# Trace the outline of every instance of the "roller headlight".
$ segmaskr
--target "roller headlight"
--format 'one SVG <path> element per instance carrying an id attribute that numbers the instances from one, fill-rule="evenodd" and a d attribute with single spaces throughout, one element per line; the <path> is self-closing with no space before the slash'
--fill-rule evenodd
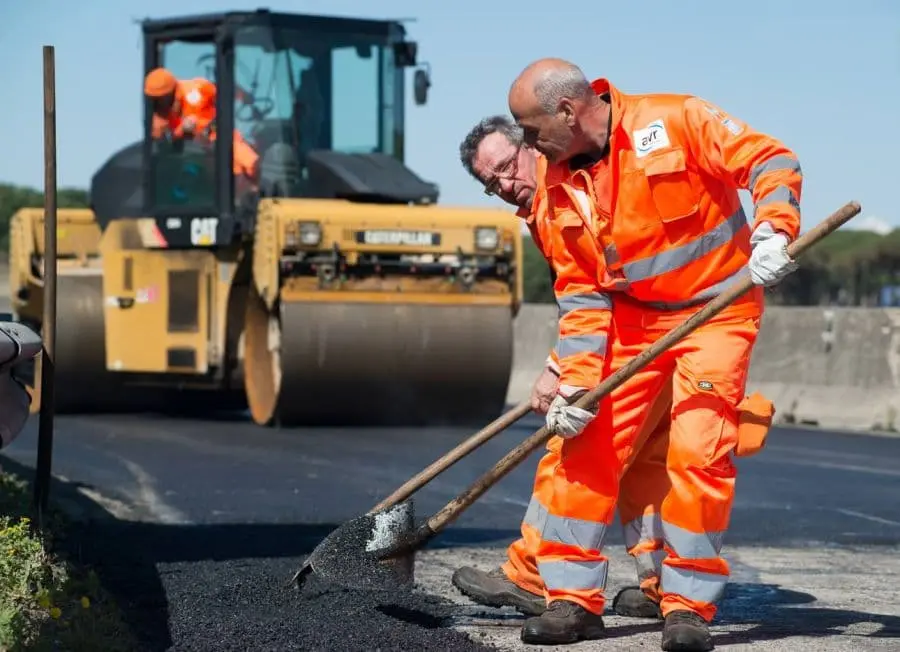
<path id="1" fill-rule="evenodd" d="M 493 227 L 480 227 L 475 229 L 475 247 L 479 250 L 494 250 L 497 248 L 499 241 L 499 235 L 497 229 Z"/>
<path id="2" fill-rule="evenodd" d="M 319 244 L 322 236 L 320 223 L 316 222 L 298 222 L 299 230 L 299 238 L 301 246 L 315 246 Z"/>

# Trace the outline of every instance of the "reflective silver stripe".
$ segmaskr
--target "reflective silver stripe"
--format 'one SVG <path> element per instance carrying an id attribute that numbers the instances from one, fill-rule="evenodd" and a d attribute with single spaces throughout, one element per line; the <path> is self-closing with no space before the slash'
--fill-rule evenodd
<path id="1" fill-rule="evenodd" d="M 726 290 L 734 283 L 749 275 L 749 268 L 745 263 L 738 271 L 722 281 L 699 292 L 689 299 L 681 302 L 642 302 L 647 306 L 663 310 L 676 310 L 694 306 L 708 301 L 714 298 Z"/>
<path id="2" fill-rule="evenodd" d="M 573 335 L 560 338 L 557 347 L 559 358 L 562 359 L 577 354 L 586 352 L 593 353 L 604 356 L 607 349 L 607 339 L 605 335 Z"/>
<path id="3" fill-rule="evenodd" d="M 548 590 L 586 590 L 605 589 L 608 575 L 608 561 L 575 561 L 555 560 L 553 561 L 538 561 L 537 565 L 538 571 Z"/>
<path id="4" fill-rule="evenodd" d="M 665 564 L 662 569 L 661 582 L 661 589 L 664 594 L 676 594 L 689 600 L 706 603 L 715 603 L 722 597 L 728 580 L 727 576 L 671 567 Z"/>
<path id="5" fill-rule="evenodd" d="M 606 525 L 603 523 L 568 517 L 557 516 L 550 513 L 548 509 L 538 501 L 536 497 L 532 496 L 523 521 L 539 532 L 542 540 L 571 546 L 586 550 L 596 550 L 601 548 L 606 534 Z"/>
<path id="6" fill-rule="evenodd" d="M 661 518 L 658 513 L 645 514 L 634 519 L 623 525 L 623 531 L 626 549 L 630 549 L 637 545 L 642 541 L 652 541 L 663 540 L 664 536 Z"/>
<path id="7" fill-rule="evenodd" d="M 631 283 L 638 282 L 676 270 L 704 256 L 733 239 L 740 230 L 748 225 L 747 218 L 741 205 L 734 213 L 721 223 L 697 238 L 687 243 L 648 257 L 630 262 L 623 265 L 623 271 Z"/>
<path id="8" fill-rule="evenodd" d="M 606 533 L 606 524 L 568 517 L 562 517 L 547 513 L 546 518 L 546 523 L 541 533 L 541 540 L 558 543 L 577 547 L 583 550 L 599 550 L 602 546 Z"/>
<path id="9" fill-rule="evenodd" d="M 755 203 L 755 213 L 759 206 L 775 202 L 785 202 L 791 205 L 794 209 L 799 210 L 800 206 L 798 201 L 793 192 L 788 186 L 780 185 L 773 190 L 762 197 Z"/>
<path id="10" fill-rule="evenodd" d="M 663 521 L 662 526 L 666 542 L 673 550 L 677 557 L 685 559 L 713 559 L 718 557 L 722 546 L 724 532 L 694 533 L 667 522 Z"/>
<path id="11" fill-rule="evenodd" d="M 637 575 L 640 580 L 646 579 L 648 577 L 655 576 L 660 577 L 662 572 L 662 562 L 667 556 L 667 552 L 662 549 L 657 550 L 652 550 L 634 556 Z"/>
<path id="12" fill-rule="evenodd" d="M 797 159 L 787 155 L 782 154 L 773 157 L 753 167 L 750 172 L 748 182 L 748 189 L 753 192 L 760 176 L 766 173 L 779 170 L 789 170 L 802 175 L 802 169 Z"/>
<path id="13" fill-rule="evenodd" d="M 546 521 L 546 517 L 548 513 L 547 509 L 539 502 L 535 496 L 532 496 L 522 522 L 536 529 L 539 533 L 543 529 Z"/>
<path id="14" fill-rule="evenodd" d="M 596 292 L 590 292 L 561 296 L 557 297 L 558 313 L 559 319 L 562 319 L 565 315 L 574 310 L 583 309 L 612 309 L 612 300 L 608 294 Z"/>

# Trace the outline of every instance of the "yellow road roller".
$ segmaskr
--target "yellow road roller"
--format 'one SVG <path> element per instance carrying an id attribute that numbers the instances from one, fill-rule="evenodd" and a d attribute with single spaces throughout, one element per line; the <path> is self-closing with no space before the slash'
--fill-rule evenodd
<path id="1" fill-rule="evenodd" d="M 522 298 L 522 241 L 518 219 L 508 211 L 437 206 L 438 189 L 404 165 L 405 72 L 412 67 L 415 104 L 425 104 L 431 77 L 400 22 L 257 11 L 143 21 L 145 72 L 163 66 L 181 80 L 204 78 L 216 84 L 216 117 L 205 137 L 171 139 L 154 134 L 152 102 L 145 102 L 144 138 L 114 154 L 91 178 L 90 210 L 58 210 L 58 329 L 56 345 L 56 408 L 63 413 L 146 409 L 165 413 L 191 408 L 245 410 L 259 425 L 469 424 L 494 419 L 503 409 L 512 363 L 512 326 Z M 27 208 L 11 218 L 10 292 L 16 317 L 40 328 L 43 253 L 41 208 Z M 248 143 L 259 156 L 257 177 L 249 184 L 233 173 L 235 143 Z"/>

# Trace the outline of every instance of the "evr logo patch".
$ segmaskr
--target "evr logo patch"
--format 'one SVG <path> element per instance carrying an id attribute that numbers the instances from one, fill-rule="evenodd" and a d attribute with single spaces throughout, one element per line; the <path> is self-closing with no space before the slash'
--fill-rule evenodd
<path id="1" fill-rule="evenodd" d="M 640 158 L 656 150 L 670 146 L 670 142 L 662 119 L 657 119 L 649 124 L 646 128 L 633 131 L 633 141 L 637 158 Z"/>

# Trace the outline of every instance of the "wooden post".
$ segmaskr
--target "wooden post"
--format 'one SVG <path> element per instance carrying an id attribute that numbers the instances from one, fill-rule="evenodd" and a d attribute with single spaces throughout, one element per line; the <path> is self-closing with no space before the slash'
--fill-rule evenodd
<path id="1" fill-rule="evenodd" d="M 56 305 L 57 293 L 57 190 L 55 64 L 55 51 L 53 46 L 43 46 L 44 143 L 44 218 L 43 313 L 41 335 L 43 342 L 40 370 L 40 393 L 41 397 L 34 497 L 38 528 L 43 529 L 48 500 L 52 466 L 54 396 Z"/>

